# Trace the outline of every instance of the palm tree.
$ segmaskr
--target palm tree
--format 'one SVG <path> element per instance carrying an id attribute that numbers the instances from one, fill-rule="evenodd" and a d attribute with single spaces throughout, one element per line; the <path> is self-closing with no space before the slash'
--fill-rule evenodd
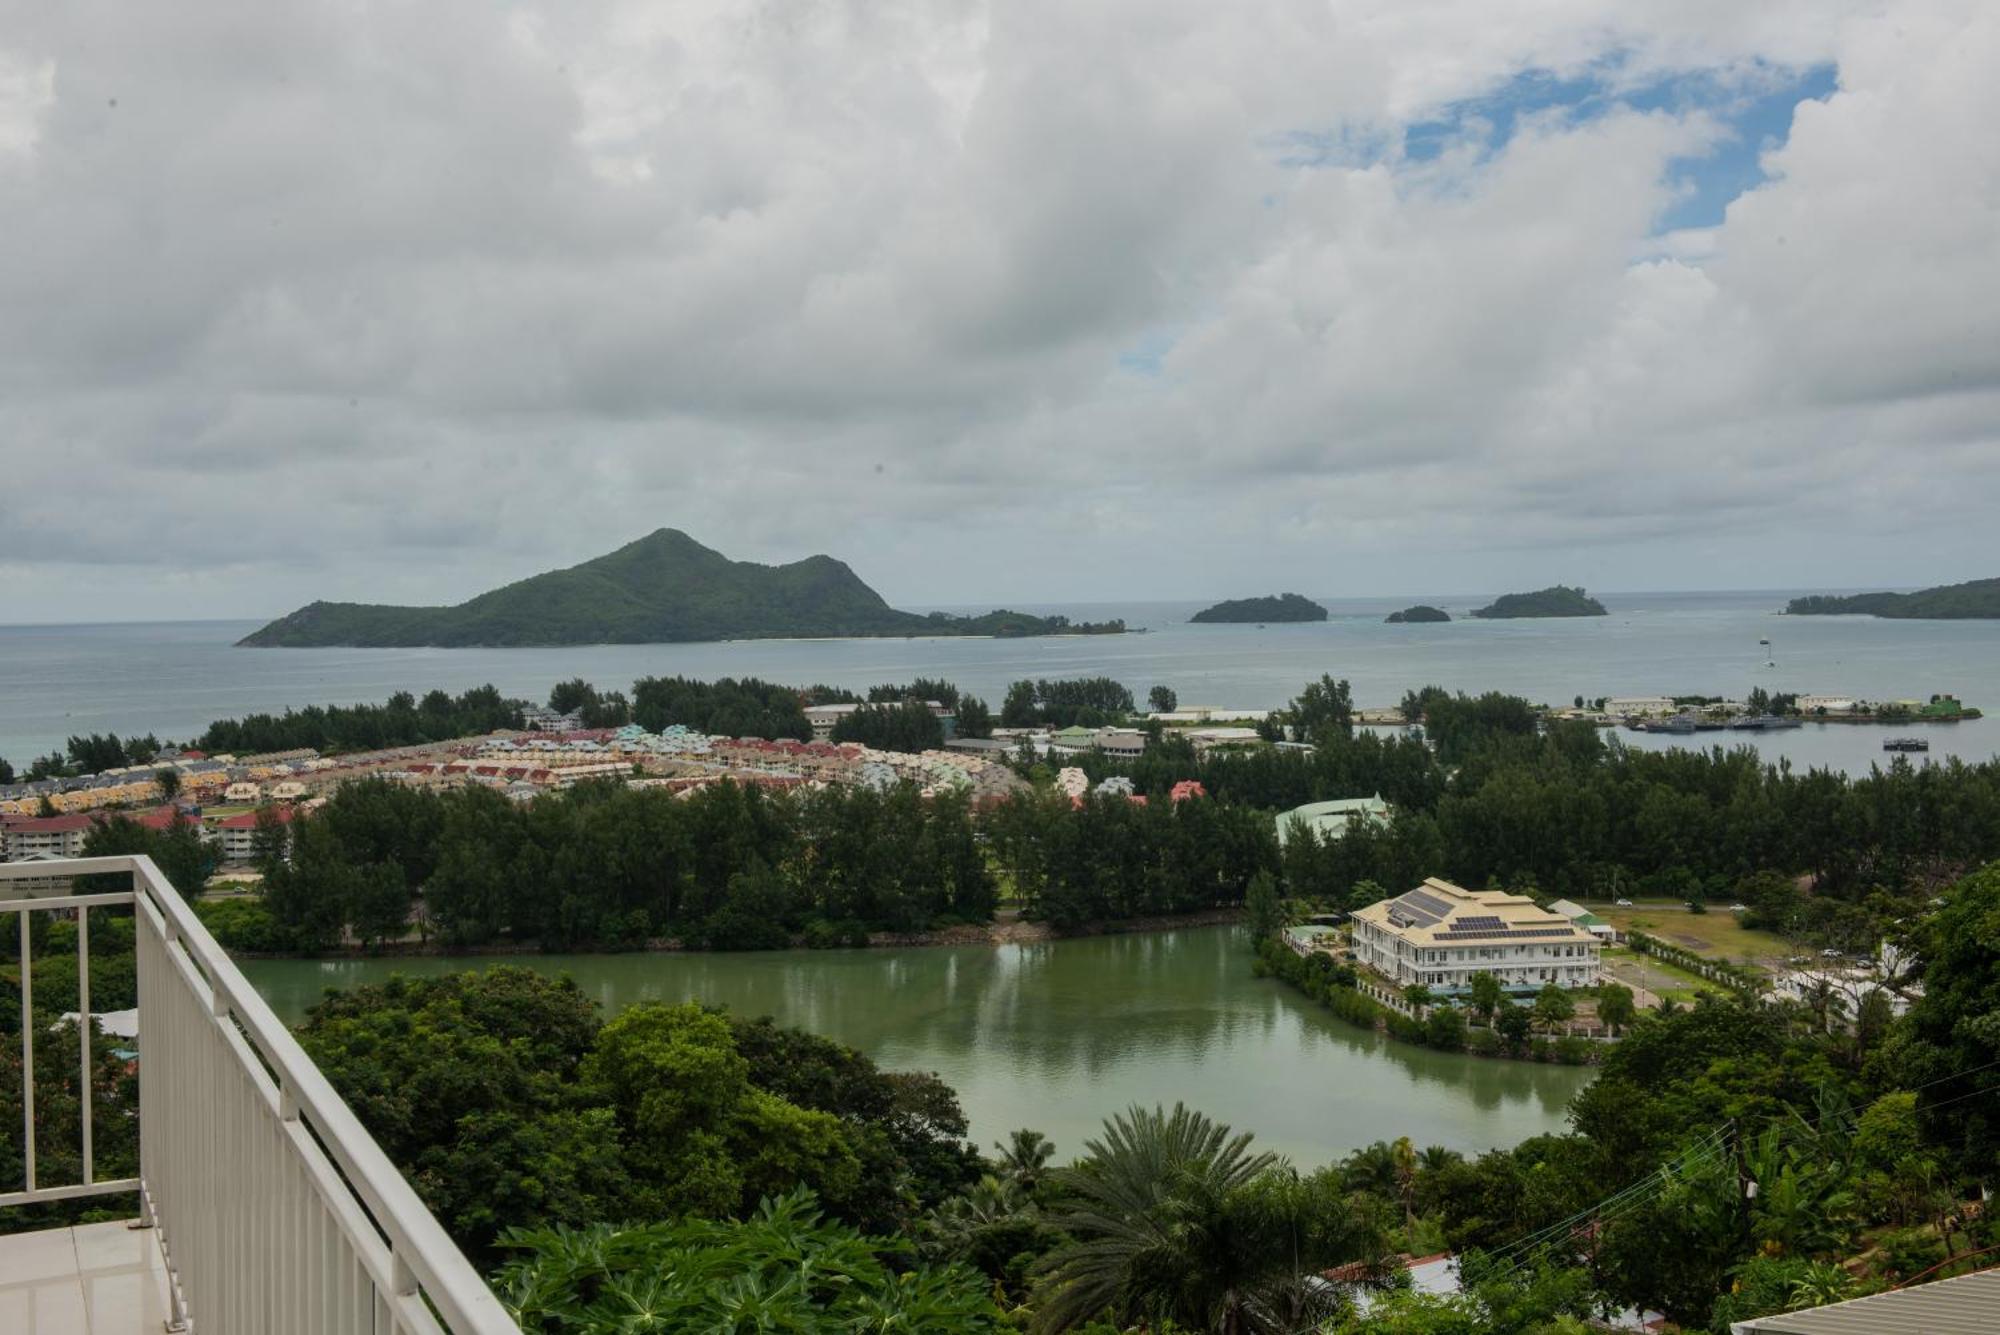
<path id="1" fill-rule="evenodd" d="M 1050 1221 L 1072 1239 L 1042 1261 L 1033 1330 L 1060 1333 L 1103 1313 L 1121 1321 L 1173 1322 L 1222 1335 L 1257 1335 L 1298 1329 L 1324 1317 L 1336 1291 L 1305 1278 L 1337 1261 L 1372 1254 L 1380 1248 L 1373 1221 L 1350 1208 L 1337 1174 L 1323 1173 L 1304 1179 L 1273 1155 L 1250 1152 L 1250 1138 L 1177 1105 L 1171 1113 L 1136 1107 L 1106 1122 L 1103 1138 L 1087 1142 L 1087 1156 L 1072 1168 L 1055 1170 L 1073 1202 Z"/>
<path id="2" fill-rule="evenodd" d="M 1039 1131 L 1024 1128 L 1015 1130 L 1006 1142 L 996 1142 L 995 1148 L 1000 1151 L 997 1163 L 1005 1177 L 1024 1191 L 1032 1194 L 1040 1184 L 1056 1147 Z"/>

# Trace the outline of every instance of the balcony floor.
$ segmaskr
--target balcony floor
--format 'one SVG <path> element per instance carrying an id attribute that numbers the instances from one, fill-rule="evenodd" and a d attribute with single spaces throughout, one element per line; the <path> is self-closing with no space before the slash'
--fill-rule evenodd
<path id="1" fill-rule="evenodd" d="M 166 1277 L 153 1230 L 133 1230 L 121 1221 L 28 1233 L 0 1234 L 0 1332 L 18 1335 L 159 1335 L 168 1313 Z"/>

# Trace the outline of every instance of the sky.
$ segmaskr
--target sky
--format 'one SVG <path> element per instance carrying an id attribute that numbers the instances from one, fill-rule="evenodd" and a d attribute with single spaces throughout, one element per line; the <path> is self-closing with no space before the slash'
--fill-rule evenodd
<path id="1" fill-rule="evenodd" d="M 178 0 L 172 5 L 0 0 L 0 622 L 271 616 L 315 598 L 444 603 L 674 526 L 735 557 L 775 562 L 832 553 L 900 606 L 1496 591 L 1565 582 L 1603 589 L 1910 587 L 2000 574 L 2000 6 L 1985 0 L 1238 0 L 654 0 Z"/>

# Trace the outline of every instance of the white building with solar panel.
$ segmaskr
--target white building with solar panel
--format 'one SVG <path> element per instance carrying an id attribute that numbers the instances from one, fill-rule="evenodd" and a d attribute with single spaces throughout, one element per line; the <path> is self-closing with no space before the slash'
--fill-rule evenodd
<path id="1" fill-rule="evenodd" d="M 1510 990 L 1533 991 L 1551 983 L 1567 988 L 1587 987 L 1597 982 L 1601 943 L 1591 932 L 1559 914 L 1540 908 L 1530 898 L 1501 891 L 1472 891 L 1433 877 L 1415 890 L 1352 912 L 1353 946 L 1357 961 L 1401 987 L 1420 983 L 1442 997 L 1464 992 L 1477 972 L 1490 973 Z"/>

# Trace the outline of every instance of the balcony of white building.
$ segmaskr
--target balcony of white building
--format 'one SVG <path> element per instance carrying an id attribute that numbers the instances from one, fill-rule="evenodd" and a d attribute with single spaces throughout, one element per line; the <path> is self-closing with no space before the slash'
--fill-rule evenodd
<path id="1" fill-rule="evenodd" d="M 110 1222 L 0 1233 L 0 1332 L 12 1335 L 155 1335 L 161 1331 L 227 1335 L 512 1335 L 518 1329 L 478 1274 L 304 1052 L 149 858 L 113 857 L 0 866 L 0 890 L 23 877 L 74 876 L 76 893 L 0 901 L 0 930 L 9 931 L 24 965 L 31 958 L 37 914 L 75 920 L 75 1009 L 57 1026 L 75 1025 L 75 1047 L 35 1018 L 35 969 L 21 967 L 17 1032 L 0 1035 L 20 1060 L 19 1166 L 13 1181 L 0 1182 L 0 1228 L 20 1229 L 21 1211 L 92 1198 L 131 1217 Z M 37 1125 L 37 1074 L 61 1047 L 66 1088 L 97 1090 L 107 1043 L 136 1050 L 137 1172 L 111 1177 L 100 1171 L 100 1148 L 111 1138 L 101 1097 L 73 1098 L 76 1143 L 54 1148 L 54 1127 Z M 126 914 L 132 919 L 138 1008 L 123 1037 L 103 1034 L 91 1005 L 91 920 Z M 130 884 L 97 893 L 106 876 Z"/>

